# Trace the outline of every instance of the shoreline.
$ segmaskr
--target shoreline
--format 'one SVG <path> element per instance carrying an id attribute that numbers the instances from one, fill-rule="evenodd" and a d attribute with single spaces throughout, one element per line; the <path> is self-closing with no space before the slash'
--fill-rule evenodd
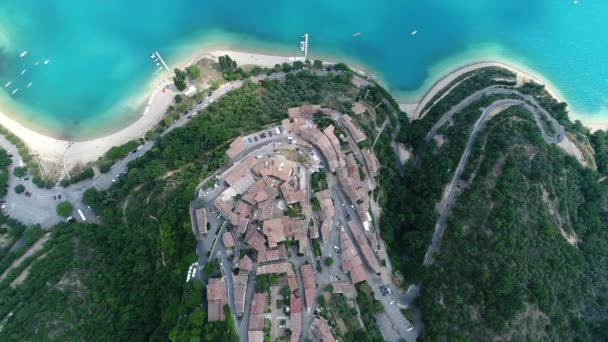
<path id="1" fill-rule="evenodd" d="M 71 141 L 51 137 L 30 128 L 0 111 L 0 124 L 24 141 L 32 154 L 45 161 L 63 166 L 63 169 L 70 170 L 76 166 L 85 164 L 96 160 L 112 147 L 123 144 L 131 140 L 141 138 L 162 119 L 167 108 L 172 103 L 174 95 L 178 93 L 174 87 L 170 87 L 165 93 L 160 92 L 161 87 L 172 83 L 169 76 L 164 73 L 150 80 L 142 92 L 127 99 L 137 101 L 137 103 L 131 103 L 132 108 L 141 113 L 138 118 L 127 126 L 101 137 L 82 141 Z M 489 66 L 496 66 L 504 68 L 517 74 L 519 79 L 531 80 L 545 85 L 548 92 L 559 101 L 563 101 L 562 97 L 546 82 L 519 67 L 506 63 L 494 61 L 479 61 L 458 66 L 443 74 L 428 88 L 420 93 L 415 102 L 403 103 L 401 108 L 406 108 L 410 115 L 419 115 L 422 108 L 438 91 L 446 86 L 462 74 Z M 173 67 L 183 68 L 205 58 L 217 59 L 217 57 L 228 54 L 241 65 L 257 65 L 269 67 L 289 61 L 290 56 L 282 55 L 276 55 L 222 48 L 218 46 L 206 47 L 177 59 Z M 581 120 L 585 126 L 594 131 L 600 129 L 608 129 L 608 119 L 595 121 L 591 120 Z M 378 78 L 364 68 L 352 63 L 352 69 L 380 82 Z M 143 110 L 146 105 L 150 105 L 150 110 L 143 116 Z M 571 118 L 576 120 L 576 115 L 571 112 Z M 331 61 L 320 58 L 327 63 Z M 426 80 L 421 87 L 428 82 Z"/>
<path id="2" fill-rule="evenodd" d="M 492 61 L 491 60 L 485 61 L 482 60 L 461 65 L 453 68 L 438 79 L 419 96 L 415 103 L 403 104 L 406 106 L 415 106 L 412 113 L 409 113 L 412 118 L 418 118 L 424 108 L 435 96 L 439 92 L 446 87 L 456 79 L 464 74 L 480 69 L 490 67 L 499 67 L 511 71 L 516 75 L 518 83 L 525 81 L 531 81 L 545 86 L 546 91 L 555 99 L 559 102 L 564 102 L 563 96 L 559 95 L 547 82 L 543 81 L 538 77 L 531 75 L 529 71 L 524 71 L 520 68 L 504 62 Z"/>

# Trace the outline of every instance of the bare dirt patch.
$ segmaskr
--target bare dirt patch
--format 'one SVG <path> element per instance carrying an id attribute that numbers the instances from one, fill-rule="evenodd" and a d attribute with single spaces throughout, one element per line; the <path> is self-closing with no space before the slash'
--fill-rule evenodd
<path id="1" fill-rule="evenodd" d="M 559 230 L 561 234 L 566 240 L 570 245 L 576 246 L 579 240 L 578 237 L 574 232 L 570 233 L 566 232 L 563 227 L 563 220 L 556 209 L 557 207 L 556 203 L 550 200 L 548 191 L 542 187 L 542 193 L 543 201 L 546 205 L 549 212 L 556 220 L 556 225 Z"/>
<path id="2" fill-rule="evenodd" d="M 10 271 L 15 268 L 19 267 L 24 260 L 29 257 L 33 255 L 37 252 L 42 249 L 44 245 L 50 238 L 50 233 L 46 233 L 37 241 L 20 257 L 11 264 L 0 277 L 0 281 L 4 280 Z"/>
<path id="3" fill-rule="evenodd" d="M 33 261 L 27 268 L 22 271 L 20 275 L 11 282 L 10 287 L 14 288 L 23 283 L 29 274 L 29 272 L 33 263 Z M 40 260 L 46 257 L 48 253 L 49 252 L 45 253 L 35 260 L 36 261 Z"/>

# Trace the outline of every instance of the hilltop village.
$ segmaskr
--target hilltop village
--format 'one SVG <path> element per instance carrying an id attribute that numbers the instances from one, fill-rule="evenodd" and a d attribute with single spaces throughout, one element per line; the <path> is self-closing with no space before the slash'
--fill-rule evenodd
<path id="1" fill-rule="evenodd" d="M 201 250 L 211 251 L 198 261 L 206 264 L 203 277 L 208 283 L 206 291 L 209 321 L 226 320 L 226 312 L 233 313 L 240 339 L 247 337 L 249 341 L 262 341 L 266 338 L 299 341 L 303 334 L 310 334 L 321 341 L 335 341 L 328 319 L 333 321 L 325 304 L 331 294 L 342 294 L 351 307 L 355 307 L 355 285 L 366 282 L 371 290 L 384 299 L 388 318 L 394 324 L 402 322 L 404 332 L 413 328 L 397 308 L 389 288 L 382 285 L 391 282 L 390 271 L 385 268 L 387 255 L 378 235 L 374 220 L 377 205 L 370 197 L 377 185 L 379 164 L 371 150 L 366 136 L 349 115 L 316 105 L 305 105 L 288 109 L 288 117 L 279 124 L 234 140 L 226 152 L 231 162 L 216 174 L 201 188 L 193 209 Z M 353 111 L 366 110 L 362 103 L 354 103 Z"/>

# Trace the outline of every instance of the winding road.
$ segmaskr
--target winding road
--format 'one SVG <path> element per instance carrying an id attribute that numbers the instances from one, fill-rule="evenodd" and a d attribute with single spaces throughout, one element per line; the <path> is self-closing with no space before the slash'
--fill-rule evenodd
<path id="1" fill-rule="evenodd" d="M 423 264 L 428 266 L 432 264 L 434 255 L 437 250 L 446 227 L 446 220 L 455 198 L 455 187 L 459 180 L 469 157 L 471 148 L 479 132 L 483 127 L 485 122 L 506 109 L 513 106 L 522 106 L 533 114 L 537 125 L 545 142 L 549 144 L 556 144 L 562 141 L 565 135 L 564 130 L 550 114 L 540 106 L 532 96 L 523 94 L 517 91 L 501 88 L 486 88 L 486 89 L 476 93 L 468 97 L 443 115 L 433 127 L 427 136 L 427 141 L 433 137 L 437 129 L 447 122 L 456 113 L 465 108 L 472 103 L 484 96 L 499 94 L 512 94 L 525 99 L 521 100 L 508 99 L 496 101 L 485 109 L 474 125 L 457 168 L 452 179 L 447 188 L 448 196 L 445 204 L 442 209 L 430 244 L 425 255 Z M 541 120 L 541 115 L 544 115 L 547 120 L 552 124 L 555 132 L 555 136 L 548 135 Z"/>

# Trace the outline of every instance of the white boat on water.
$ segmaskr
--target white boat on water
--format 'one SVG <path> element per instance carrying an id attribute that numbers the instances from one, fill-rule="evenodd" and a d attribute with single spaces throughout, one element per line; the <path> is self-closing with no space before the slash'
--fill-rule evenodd
<path id="1" fill-rule="evenodd" d="M 151 59 L 155 59 L 156 57 L 154 53 L 153 52 L 150 56 Z"/>
<path id="2" fill-rule="evenodd" d="M 26 69 L 23 69 L 21 73 L 21 75 L 24 75 L 26 71 Z"/>
<path id="3" fill-rule="evenodd" d="M 357 37 L 361 35 L 361 32 L 356 32 L 358 33 L 354 33 L 353 36 L 353 37 Z"/>
<path id="4" fill-rule="evenodd" d="M 411 32 L 412 37 L 413 36 L 417 34 L 419 32 L 417 30 L 413 30 L 415 31 Z"/>
<path id="5" fill-rule="evenodd" d="M 18 93 L 16 92 L 20 89 L 18 88 L 14 89 L 16 90 L 12 90 L 14 91 L 10 94 L 13 95 L 16 93 Z"/>
<path id="6" fill-rule="evenodd" d="M 28 89 L 33 83 L 34 82 L 30 82 L 27 86 Z"/>
<path id="7" fill-rule="evenodd" d="M 44 63 L 44 65 L 46 65 L 51 61 L 49 60 L 45 60 Z"/>
<path id="8" fill-rule="evenodd" d="M 12 81 L 10 81 L 6 83 L 4 87 L 6 88 L 12 84 Z"/>
<path id="9" fill-rule="evenodd" d="M 307 44 L 303 41 L 301 41 L 300 44 L 300 49 L 302 52 L 305 51 L 306 45 Z"/>
<path id="10" fill-rule="evenodd" d="M 26 54 L 27 56 L 28 51 L 27 50 L 25 51 L 20 54 L 20 58 L 23 58 Z"/>
<path id="11" fill-rule="evenodd" d="M 37 61 L 33 64 L 36 66 L 40 65 L 39 64 L 39 61 Z"/>

